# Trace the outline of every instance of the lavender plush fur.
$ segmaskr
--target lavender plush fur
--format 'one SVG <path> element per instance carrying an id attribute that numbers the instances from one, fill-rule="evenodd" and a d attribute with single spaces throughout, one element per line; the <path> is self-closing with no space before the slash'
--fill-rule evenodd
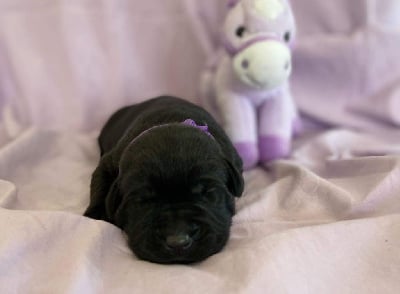
<path id="1" fill-rule="evenodd" d="M 291 73 L 291 51 L 296 33 L 296 28 L 294 18 L 290 4 L 287 0 L 231 0 L 228 4 L 229 9 L 223 27 L 221 47 L 219 57 L 213 65 L 208 68 L 203 75 L 201 84 L 203 99 L 211 103 L 217 109 L 221 122 L 243 160 L 245 169 L 251 168 L 260 163 L 266 163 L 272 160 L 286 157 L 290 154 L 292 136 L 295 131 L 295 126 L 299 126 L 298 115 L 291 93 L 289 85 L 289 77 Z"/>

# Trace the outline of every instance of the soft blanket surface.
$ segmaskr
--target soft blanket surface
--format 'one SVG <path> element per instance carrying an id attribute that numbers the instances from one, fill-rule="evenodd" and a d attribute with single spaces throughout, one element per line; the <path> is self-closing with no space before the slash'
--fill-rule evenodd
<path id="1" fill-rule="evenodd" d="M 81 215 L 88 203 L 90 176 L 97 163 L 99 155 L 96 137 L 106 118 L 119 107 L 165 93 L 181 96 L 196 102 L 200 71 L 214 52 L 225 1 L 205 0 L 144 1 L 88 0 L 0 0 L 0 293 L 319 293 L 398 293 L 400 288 L 400 4 L 397 0 L 363 0 L 345 1 L 294 0 L 293 4 L 299 25 L 299 37 L 295 54 L 293 91 L 305 119 L 305 132 L 296 140 L 291 158 L 246 172 L 246 192 L 238 201 L 230 240 L 224 250 L 201 263 L 192 265 L 159 265 L 137 260 L 131 253 L 120 230 L 111 224 L 86 218 Z"/>

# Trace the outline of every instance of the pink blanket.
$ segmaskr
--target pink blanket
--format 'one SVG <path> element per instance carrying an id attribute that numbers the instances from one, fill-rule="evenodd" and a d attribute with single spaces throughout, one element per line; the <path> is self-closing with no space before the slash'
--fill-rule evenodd
<path id="1" fill-rule="evenodd" d="M 224 13 L 224 1 L 206 0 L 142 1 L 110 0 L 0 0 L 0 293 L 297 293 L 399 293 L 400 285 L 400 4 L 397 0 L 298 0 L 292 1 L 300 29 L 295 55 L 294 94 L 306 121 L 306 132 L 296 140 L 292 157 L 246 173 L 245 196 L 238 200 L 231 238 L 224 250 L 201 263 L 193 265 L 159 265 L 137 260 L 130 251 L 120 230 L 111 224 L 80 216 L 88 203 L 90 176 L 99 158 L 96 136 L 105 119 L 120 106 L 165 93 L 181 96 L 196 102 L 199 74 L 216 46 L 218 26 Z"/>

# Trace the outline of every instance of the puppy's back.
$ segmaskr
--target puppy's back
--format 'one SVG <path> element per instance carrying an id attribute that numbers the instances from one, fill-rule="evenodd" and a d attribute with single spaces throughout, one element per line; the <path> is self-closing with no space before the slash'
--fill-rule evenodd
<path id="1" fill-rule="evenodd" d="M 112 149 L 118 144 L 120 148 L 125 148 L 127 144 L 144 131 L 158 125 L 171 123 L 182 122 L 187 119 L 191 119 L 202 125 L 207 125 L 210 132 L 219 143 L 229 159 L 237 166 L 241 168 L 241 160 L 237 154 L 228 137 L 222 128 L 210 114 L 202 108 L 194 104 L 180 98 L 169 96 L 160 96 L 135 105 L 125 107 L 115 112 L 107 122 L 101 132 L 99 139 L 99 143 L 102 155 Z"/>
<path id="2" fill-rule="evenodd" d="M 158 104 L 162 101 L 162 105 L 175 97 L 171 97 L 164 96 L 151 99 L 147 101 L 132 105 L 123 107 L 112 114 L 102 129 L 100 135 L 98 139 L 101 151 L 101 155 L 111 150 L 122 137 L 133 127 L 135 127 L 135 123 L 137 119 L 141 116 L 146 116 L 147 110 L 152 108 L 154 104 Z"/>

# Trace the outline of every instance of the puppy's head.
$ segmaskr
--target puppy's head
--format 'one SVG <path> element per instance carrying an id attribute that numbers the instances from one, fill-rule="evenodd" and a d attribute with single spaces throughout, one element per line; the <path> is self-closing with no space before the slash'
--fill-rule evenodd
<path id="1" fill-rule="evenodd" d="M 188 263 L 200 261 L 222 249 L 228 240 L 232 216 L 234 212 L 234 197 L 243 194 L 243 179 L 240 171 L 228 158 L 216 140 L 201 131 L 191 127 L 179 125 L 174 125 L 152 130 L 127 147 L 121 158 L 119 174 L 111 189 L 106 204 L 107 214 L 114 217 L 113 222 L 124 230 L 127 235 L 129 246 L 139 258 L 159 263 Z"/>

